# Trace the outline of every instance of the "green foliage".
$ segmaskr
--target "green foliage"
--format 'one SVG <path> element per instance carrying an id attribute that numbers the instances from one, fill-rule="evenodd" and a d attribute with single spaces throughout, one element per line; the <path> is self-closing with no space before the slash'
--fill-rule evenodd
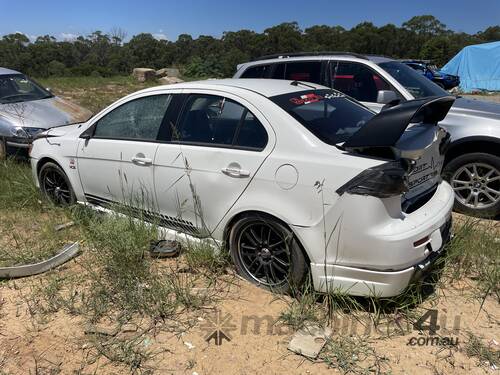
<path id="1" fill-rule="evenodd" d="M 183 69 L 183 75 L 188 77 L 199 78 L 216 78 L 224 76 L 218 63 L 217 59 L 214 55 L 210 55 L 203 59 L 199 56 L 195 56 Z"/>
<path id="2" fill-rule="evenodd" d="M 27 208 L 34 209 L 41 208 L 41 204 L 40 200 L 41 196 L 33 181 L 33 174 L 28 164 L 11 159 L 0 161 L 0 209 L 20 209 Z"/>
<path id="3" fill-rule="evenodd" d="M 348 30 L 340 26 L 317 25 L 302 30 L 296 22 L 287 22 L 268 28 L 262 33 L 246 30 L 224 33 L 220 39 L 202 34 L 196 40 L 187 34 L 181 34 L 176 41 L 156 40 L 152 34 L 142 33 L 134 36 L 124 44 L 125 32 L 120 29 L 113 30 L 110 35 L 97 31 L 72 41 L 58 41 L 50 35 L 40 36 L 33 43 L 22 33 L 4 35 L 0 40 L 0 66 L 15 69 L 37 77 L 62 76 L 107 76 L 130 74 L 133 67 L 162 68 L 168 66 L 182 66 L 185 74 L 194 77 L 227 77 L 233 75 L 237 64 L 268 54 L 304 51 L 348 51 L 370 54 L 378 54 L 400 58 L 431 58 L 439 65 L 444 64 L 466 45 L 500 40 L 500 26 L 492 26 L 474 35 L 453 32 L 432 15 L 414 16 L 400 27 L 390 24 L 378 27 L 370 22 L 363 22 Z"/>

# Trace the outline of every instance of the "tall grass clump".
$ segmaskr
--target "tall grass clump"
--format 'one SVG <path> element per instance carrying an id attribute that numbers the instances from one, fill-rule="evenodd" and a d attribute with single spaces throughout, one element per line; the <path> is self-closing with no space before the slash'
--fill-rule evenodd
<path id="1" fill-rule="evenodd" d="M 0 162 L 0 209 L 21 209 L 26 208 L 33 209 L 42 207 L 39 190 L 36 187 L 33 180 L 31 169 L 28 163 L 9 158 Z"/>
<path id="2" fill-rule="evenodd" d="M 466 278 L 474 280 L 478 292 L 477 296 L 484 301 L 487 296 L 492 296 L 500 303 L 500 227 L 495 223 L 482 222 L 478 219 L 468 218 L 456 224 L 454 237 L 447 247 L 447 255 L 445 259 L 446 265 L 446 276 L 453 281 Z"/>
<path id="3" fill-rule="evenodd" d="M 77 208 L 75 212 L 75 220 L 81 225 L 87 248 L 87 259 L 82 263 L 88 274 L 89 284 L 87 294 L 83 300 L 84 308 L 94 320 L 116 312 L 126 317 L 141 315 L 156 319 L 166 319 L 183 310 L 195 308 L 203 304 L 208 296 L 193 291 L 199 280 L 188 273 L 179 272 L 180 266 L 176 260 L 165 265 L 149 256 L 150 243 L 158 238 L 158 226 L 128 215 L 113 213 L 104 215 L 84 208 Z"/>

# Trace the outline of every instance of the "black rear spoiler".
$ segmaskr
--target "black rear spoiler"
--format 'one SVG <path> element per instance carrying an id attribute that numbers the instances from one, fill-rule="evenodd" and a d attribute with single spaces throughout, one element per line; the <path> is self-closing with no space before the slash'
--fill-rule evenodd
<path id="1" fill-rule="evenodd" d="M 343 145 L 344 149 L 363 148 L 391 147 L 395 145 L 410 123 L 417 123 L 436 124 L 444 119 L 455 100 L 455 96 L 437 96 L 421 99 L 411 100 L 383 110 L 378 114 L 372 118 L 359 130 L 350 137 Z"/>

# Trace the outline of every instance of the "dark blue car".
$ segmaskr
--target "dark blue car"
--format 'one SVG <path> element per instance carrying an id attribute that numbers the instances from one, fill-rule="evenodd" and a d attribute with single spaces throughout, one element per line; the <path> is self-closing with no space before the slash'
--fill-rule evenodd
<path id="1" fill-rule="evenodd" d="M 401 61 L 429 79 L 441 87 L 447 90 L 454 88 L 460 84 L 460 78 L 457 76 L 444 73 L 438 70 L 436 66 L 431 64 L 429 60 L 406 60 Z"/>

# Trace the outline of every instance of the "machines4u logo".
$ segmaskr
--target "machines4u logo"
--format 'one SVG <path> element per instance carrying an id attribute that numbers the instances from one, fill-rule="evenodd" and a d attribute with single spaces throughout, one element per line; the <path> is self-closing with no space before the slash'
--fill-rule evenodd
<path id="1" fill-rule="evenodd" d="M 208 342 L 212 341 L 218 346 L 222 345 L 224 340 L 228 342 L 232 340 L 231 332 L 237 329 L 236 325 L 232 323 L 232 317 L 230 313 L 224 314 L 219 310 L 216 310 L 214 314 L 210 316 L 206 317 L 206 322 L 199 327 L 206 333 L 204 339 Z"/>

